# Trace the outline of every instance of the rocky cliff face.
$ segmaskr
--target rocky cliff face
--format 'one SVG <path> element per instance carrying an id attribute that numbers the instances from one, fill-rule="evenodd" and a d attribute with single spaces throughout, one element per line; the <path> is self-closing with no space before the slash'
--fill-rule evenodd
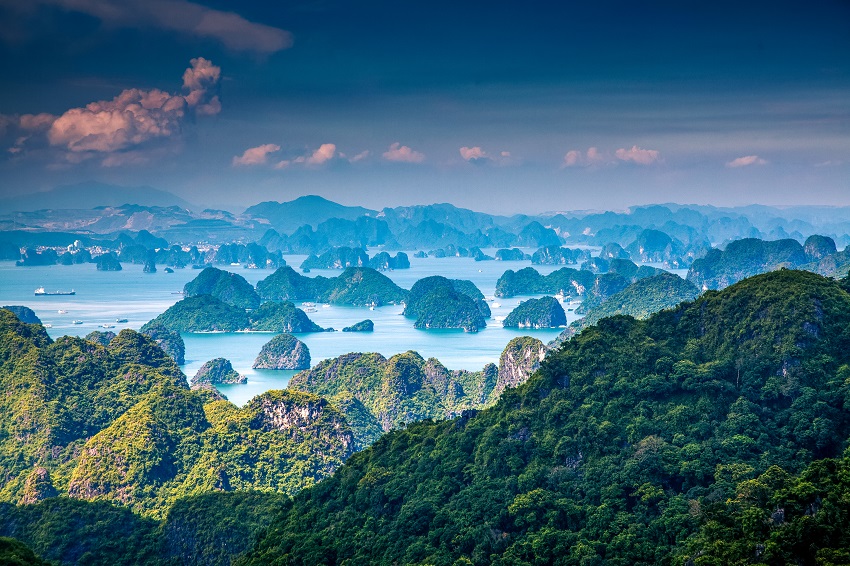
<path id="1" fill-rule="evenodd" d="M 234 370 L 229 360 L 222 358 L 217 358 L 207 362 L 200 368 L 191 381 L 192 385 L 204 383 L 215 384 L 236 384 L 247 383 L 247 378 Z"/>
<path id="2" fill-rule="evenodd" d="M 343 460 L 353 453 L 355 444 L 351 429 L 343 415 L 325 399 L 312 394 L 294 391 L 270 391 L 253 399 L 248 406 L 248 410 L 253 412 L 251 428 L 266 431 L 275 431 L 284 433 L 297 442 L 307 439 L 321 439 L 331 447 L 342 452 Z"/>
<path id="3" fill-rule="evenodd" d="M 23 505 L 36 503 L 44 499 L 57 496 L 58 492 L 53 485 L 48 470 L 40 466 L 35 468 L 27 477 L 25 481 L 24 488 L 19 504 Z"/>
<path id="4" fill-rule="evenodd" d="M 185 345 L 180 333 L 169 329 L 160 324 L 153 324 L 142 330 L 142 333 L 154 340 L 161 349 L 167 354 L 171 356 L 178 365 L 185 364 Z"/>
<path id="5" fill-rule="evenodd" d="M 290 334 L 280 334 L 263 346 L 253 365 L 253 369 L 273 369 L 277 370 L 288 369 L 296 370 L 309 369 L 311 360 L 309 350 L 305 344 Z"/>
<path id="6" fill-rule="evenodd" d="M 498 396 L 506 387 L 515 387 L 527 381 L 531 374 L 538 369 L 545 354 L 545 346 L 540 340 L 529 337 L 517 337 L 510 341 L 500 357 L 497 379 L 493 394 Z"/>

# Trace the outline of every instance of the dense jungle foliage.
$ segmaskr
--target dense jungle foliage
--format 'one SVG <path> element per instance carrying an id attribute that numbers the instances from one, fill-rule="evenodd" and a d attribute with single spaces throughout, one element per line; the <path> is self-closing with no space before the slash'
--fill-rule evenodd
<path id="1" fill-rule="evenodd" d="M 412 564 L 455 565 L 630 564 L 713 565 L 738 564 L 848 564 L 850 556 L 850 279 L 836 282 L 811 273 L 785 270 L 757 276 L 640 321 L 624 315 L 603 319 L 548 355 L 528 383 L 505 390 L 495 406 L 442 422 L 422 421 L 385 434 L 367 450 L 354 454 L 333 476 L 289 498 L 272 500 L 254 492 L 196 495 L 174 501 L 166 518 L 157 523 L 107 503 L 53 497 L 32 505 L 0 505 L 0 534 L 20 540 L 42 557 L 68 564 L 226 564 L 234 556 L 237 564 Z M 15 329 L 0 342 L 4 377 L 15 360 L 39 356 L 52 345 L 40 327 L 0 318 Z M 246 406 L 252 426 L 263 431 L 284 416 L 271 410 L 281 391 Z M 339 431 L 343 418 L 317 397 L 308 396 L 294 414 L 326 409 L 319 431 Z M 233 419 L 238 409 L 207 394 L 204 410 L 211 425 Z M 29 466 L 21 491 L 45 492 L 43 476 Z M 4 425 L 4 453 L 22 438 L 13 439 Z M 237 443 L 216 456 L 240 454 Z M 138 361 L 134 348 L 125 349 L 125 359 Z"/>

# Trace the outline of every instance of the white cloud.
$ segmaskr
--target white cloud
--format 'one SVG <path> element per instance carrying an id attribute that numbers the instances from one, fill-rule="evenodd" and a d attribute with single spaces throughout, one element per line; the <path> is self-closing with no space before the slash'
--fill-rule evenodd
<path id="1" fill-rule="evenodd" d="M 235 13 L 218 10 L 184 0 L 33 0 L 38 3 L 58 6 L 69 11 L 84 13 L 99 19 L 107 26 L 135 28 L 150 27 L 202 38 L 210 38 L 218 41 L 233 51 L 250 51 L 265 54 L 277 52 L 292 45 L 292 34 L 285 30 L 247 20 Z"/>
<path id="2" fill-rule="evenodd" d="M 279 145 L 273 144 L 265 144 L 245 150 L 241 156 L 234 156 L 232 160 L 232 166 L 243 166 L 260 165 L 266 163 L 268 154 L 279 151 L 281 149 Z"/>
<path id="3" fill-rule="evenodd" d="M 426 159 L 424 154 L 411 149 L 410 147 L 401 145 L 398 141 L 389 146 L 388 150 L 381 155 L 386 160 L 395 162 L 420 163 Z"/>
<path id="4" fill-rule="evenodd" d="M 754 165 L 764 165 L 768 162 L 756 155 L 749 155 L 736 158 L 726 163 L 726 167 L 731 168 L 737 168 L 749 166 Z"/>
<path id="5" fill-rule="evenodd" d="M 642 165 L 648 165 L 660 161 L 660 152 L 656 150 L 643 149 L 635 145 L 630 149 L 621 148 L 616 150 L 615 154 L 617 158 L 623 161 L 628 161 Z"/>
<path id="6" fill-rule="evenodd" d="M 191 59 L 191 67 L 186 70 L 183 79 L 187 95 L 173 94 L 157 89 L 148 90 L 127 89 L 111 100 L 92 102 L 82 108 L 70 109 L 51 122 L 48 115 L 42 114 L 33 116 L 26 121 L 30 127 L 45 128 L 48 122 L 47 138 L 51 145 L 76 153 L 89 152 L 109 153 L 131 149 L 156 139 L 164 139 L 178 135 L 189 112 L 199 115 L 211 115 L 219 112 L 222 106 L 214 93 L 220 76 L 220 69 L 204 58 Z"/>

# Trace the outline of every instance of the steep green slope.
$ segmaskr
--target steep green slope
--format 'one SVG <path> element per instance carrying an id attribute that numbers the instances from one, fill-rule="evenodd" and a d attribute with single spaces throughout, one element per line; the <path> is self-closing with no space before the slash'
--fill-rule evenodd
<path id="1" fill-rule="evenodd" d="M 672 273 L 663 272 L 657 275 L 637 280 L 622 291 L 613 295 L 601 303 L 587 310 L 584 317 L 570 324 L 568 328 L 557 337 L 552 345 L 557 346 L 588 327 L 597 324 L 601 319 L 617 315 L 633 316 L 638 319 L 644 319 L 662 310 L 672 308 L 683 302 L 696 299 L 700 291 L 691 283 Z"/>
<path id="2" fill-rule="evenodd" d="M 373 269 L 366 267 L 348 267 L 339 276 L 332 278 L 319 276 L 312 278 L 301 275 L 288 266 L 280 268 L 267 278 L 258 282 L 257 289 L 262 298 L 268 300 L 299 300 L 359 306 L 371 305 L 396 304 L 404 301 L 407 297 L 407 291 L 399 287 L 389 278 Z"/>
<path id="3" fill-rule="evenodd" d="M 232 332 L 247 329 L 250 325 L 249 318 L 243 308 L 233 306 L 210 295 L 200 295 L 185 298 L 170 307 L 166 311 L 147 323 L 141 328 L 141 332 L 146 333 L 153 327 L 160 325 L 170 330 L 178 332 Z"/>
<path id="4" fill-rule="evenodd" d="M 789 239 L 766 241 L 754 238 L 746 238 L 729 243 L 725 250 L 712 249 L 705 257 L 694 261 L 688 272 L 687 279 L 701 289 L 721 289 L 746 277 L 782 268 L 799 268 L 808 262 L 804 247 L 795 240 Z"/>
<path id="5" fill-rule="evenodd" d="M 384 432 L 403 427 L 412 422 L 428 419 L 441 420 L 458 416 L 471 409 L 479 409 L 492 405 L 504 389 L 524 383 L 539 365 L 545 347 L 541 341 L 530 337 L 517 337 L 509 342 L 500 358 L 498 367 L 488 363 L 481 371 L 449 370 L 435 358 L 423 359 L 417 352 L 411 351 L 386 358 L 376 353 L 352 353 L 321 362 L 311 369 L 295 375 L 290 382 L 289 388 L 313 393 L 331 400 L 345 415 L 352 427 L 361 447 L 370 444 Z"/>
<path id="6" fill-rule="evenodd" d="M 260 299 L 253 286 L 238 274 L 212 267 L 207 267 L 191 281 L 186 283 L 183 290 L 187 298 L 202 295 L 211 295 L 224 302 L 236 307 L 253 309 L 259 307 Z"/>
<path id="7" fill-rule="evenodd" d="M 441 276 L 432 276 L 418 280 L 412 287 L 407 299 L 404 315 L 416 319 L 414 326 L 418 328 L 460 328 L 474 332 L 486 326 L 486 320 L 490 315 L 490 311 L 481 292 L 470 280 L 451 280 Z"/>
<path id="8" fill-rule="evenodd" d="M 320 332 L 324 330 L 312 321 L 304 311 L 296 307 L 290 301 L 274 302 L 270 301 L 263 304 L 249 315 L 252 330 L 292 333 Z"/>
<path id="9" fill-rule="evenodd" d="M 723 535 L 712 532 L 711 505 L 736 497 L 736 483 L 778 467 L 797 474 L 814 460 L 839 456 L 847 448 L 850 431 L 850 296 L 834 282 L 806 272 L 782 271 L 750 278 L 721 292 L 711 292 L 677 310 L 660 313 L 643 322 L 627 317 L 611 317 L 588 329 L 545 360 L 538 374 L 525 385 L 504 392 L 496 407 L 452 421 L 416 424 L 385 436 L 367 450 L 356 455 L 330 479 L 296 496 L 292 508 L 283 510 L 253 553 L 239 564 L 633 564 L 686 563 L 686 556 L 708 556 Z M 804 508 L 825 526 L 833 516 L 846 533 L 846 515 L 830 515 L 830 509 L 846 507 L 846 479 L 825 466 L 825 485 L 836 482 L 834 491 L 796 490 L 801 504 L 787 510 L 800 526 Z M 795 558 L 835 544 L 837 539 L 807 539 L 804 532 L 786 531 L 788 538 L 805 541 L 804 547 L 785 546 Z M 758 541 L 744 542 L 746 560 L 760 561 Z M 760 535 L 758 526 L 739 513 L 734 518 Z"/>
<path id="10" fill-rule="evenodd" d="M 210 391 L 190 391 L 183 372 L 149 337 L 125 329 L 105 347 L 77 338 L 64 337 L 52 343 L 41 326 L 21 323 L 9 310 L 0 312 L 0 391 L 0 452 L 0 502 L 30 503 L 59 494 L 73 498 L 118 503 L 145 515 L 162 517 L 177 497 L 217 490 L 265 489 L 291 494 L 325 477 L 345 461 L 355 447 L 351 430 L 342 415 L 324 400 L 302 392 L 267 392 L 240 409 Z"/>

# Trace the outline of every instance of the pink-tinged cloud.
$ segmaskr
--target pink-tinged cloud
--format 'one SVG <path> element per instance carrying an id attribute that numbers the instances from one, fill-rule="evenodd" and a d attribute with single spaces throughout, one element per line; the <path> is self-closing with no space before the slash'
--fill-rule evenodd
<path id="1" fill-rule="evenodd" d="M 387 161 L 411 163 L 422 163 L 425 159 L 425 155 L 406 146 L 401 145 L 398 141 L 389 146 L 388 150 L 381 155 Z"/>
<path id="2" fill-rule="evenodd" d="M 763 159 L 756 155 L 749 155 L 736 158 L 726 163 L 726 167 L 731 168 L 737 168 L 755 165 L 764 165 L 768 163 L 767 161 Z"/>
<path id="3" fill-rule="evenodd" d="M 279 151 L 281 149 L 279 145 L 275 144 L 265 144 L 245 150 L 241 156 L 234 156 L 232 160 L 232 166 L 248 166 L 265 164 L 267 161 L 268 154 Z"/>
<path id="4" fill-rule="evenodd" d="M 649 165 L 658 162 L 660 159 L 660 152 L 656 150 L 643 149 L 635 145 L 630 149 L 621 148 L 616 150 L 615 154 L 617 158 L 623 161 L 631 162 L 642 165 Z"/>
<path id="5" fill-rule="evenodd" d="M 336 151 L 336 145 L 331 143 L 322 144 L 322 145 L 308 157 L 305 160 L 306 164 L 317 166 L 322 164 L 334 158 Z"/>
<path id="6" fill-rule="evenodd" d="M 585 152 L 578 150 L 570 150 L 565 154 L 563 162 L 563 167 L 575 167 L 579 166 L 586 167 L 603 163 L 608 159 L 595 147 L 591 147 Z"/>
<path id="7" fill-rule="evenodd" d="M 51 122 L 47 136 L 51 145 L 64 148 L 72 152 L 107 152 L 124 151 L 157 139 L 165 139 L 179 134 L 188 113 L 199 115 L 209 115 L 219 112 L 221 107 L 214 91 L 220 76 L 220 70 L 202 57 L 191 60 L 192 66 L 183 74 L 187 95 L 173 94 L 157 89 L 147 90 L 127 89 L 110 101 L 93 102 L 82 108 L 72 108 Z M 47 120 L 34 117 L 31 122 L 38 123 Z"/>
<path id="8" fill-rule="evenodd" d="M 459 150 L 461 156 L 464 160 L 469 161 L 477 159 L 486 159 L 490 157 L 483 151 L 481 147 L 476 146 L 474 147 L 461 147 Z"/>
<path id="9" fill-rule="evenodd" d="M 235 13 L 213 9 L 194 2 L 183 0 L 31 0 L 35 3 L 59 6 L 69 11 L 84 13 L 99 19 L 107 26 L 132 28 L 151 27 L 197 37 L 215 39 L 233 51 L 249 51 L 265 54 L 276 52 L 291 46 L 293 41 L 291 32 L 263 24 L 248 21 Z"/>
<path id="10" fill-rule="evenodd" d="M 38 114 L 26 114 L 20 116 L 20 127 L 24 130 L 34 132 L 47 130 L 53 123 L 56 119 L 56 116 L 48 113 L 40 113 Z"/>

